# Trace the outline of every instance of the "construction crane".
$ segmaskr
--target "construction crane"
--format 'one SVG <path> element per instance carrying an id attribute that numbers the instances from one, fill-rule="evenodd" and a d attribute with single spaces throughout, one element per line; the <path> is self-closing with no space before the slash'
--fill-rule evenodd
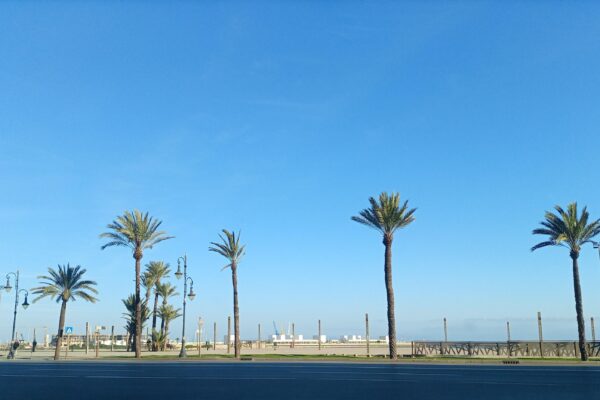
<path id="1" fill-rule="evenodd" d="M 275 331 L 275 335 L 278 336 L 279 336 L 279 332 L 276 325 L 275 321 L 273 321 L 273 326 Z"/>

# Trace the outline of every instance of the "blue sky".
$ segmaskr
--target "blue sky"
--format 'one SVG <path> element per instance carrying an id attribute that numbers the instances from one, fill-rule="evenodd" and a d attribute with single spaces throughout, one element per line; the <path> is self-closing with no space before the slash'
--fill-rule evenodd
<path id="1" fill-rule="evenodd" d="M 177 237 L 147 252 L 143 261 L 164 260 L 173 263 L 186 251 L 198 296 L 188 307 L 189 322 L 201 316 L 209 323 L 217 321 L 221 333 L 232 307 L 231 279 L 220 257 L 206 250 L 221 228 L 240 229 L 248 252 L 239 270 L 242 337 L 254 337 L 259 321 L 270 334 L 273 319 L 282 326 L 295 321 L 298 333 L 313 335 L 320 317 L 327 335 L 362 334 L 364 313 L 370 312 L 374 335 L 385 335 L 385 299 L 381 237 L 349 219 L 381 191 L 398 191 L 418 209 L 415 223 L 397 234 L 393 253 L 399 337 L 413 339 L 442 337 L 441 318 L 448 317 L 451 339 L 504 339 L 506 319 L 512 320 L 514 338 L 536 338 L 535 313 L 543 312 L 546 338 L 576 338 L 576 327 L 570 261 L 565 249 L 528 250 L 538 240 L 530 234 L 548 208 L 575 200 L 588 205 L 593 217 L 600 218 L 600 193 L 598 173 L 600 76 L 600 7 L 592 2 L 563 3 L 499 2 L 266 2 L 80 3 L 3 2 L 0 6 L 0 229 L 1 275 L 20 267 L 23 287 L 35 287 L 37 275 L 60 263 L 82 264 L 98 283 L 101 301 L 94 306 L 78 301 L 69 305 L 67 323 L 80 332 L 85 323 L 122 326 L 120 300 L 133 290 L 133 260 L 126 249 L 101 250 L 98 236 L 112 219 L 126 209 L 140 208 L 163 220 L 165 230 Z M 600 318 L 600 259 L 590 246 L 581 255 L 581 271 L 585 315 Z M 29 336 L 33 327 L 56 330 L 59 307 L 46 299 L 19 313 L 18 330 Z M 13 293 L 0 299 L 0 340 L 9 338 Z M 180 321 L 173 324 L 173 337 L 180 337 Z M 195 327 L 190 323 L 187 335 L 192 337 Z"/>

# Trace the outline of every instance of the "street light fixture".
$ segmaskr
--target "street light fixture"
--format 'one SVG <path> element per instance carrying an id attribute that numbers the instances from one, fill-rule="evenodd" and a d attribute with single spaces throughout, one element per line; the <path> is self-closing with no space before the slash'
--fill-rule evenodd
<path id="1" fill-rule="evenodd" d="M 183 302 L 182 325 L 182 340 L 181 349 L 179 355 L 180 358 L 185 358 L 187 355 L 185 347 L 185 332 L 186 310 L 186 298 L 193 300 L 196 296 L 193 290 L 193 279 L 187 275 L 187 255 L 182 256 L 184 257 L 179 257 L 177 261 L 178 266 L 177 270 L 174 274 L 178 280 L 183 276 L 184 280 Z M 190 282 L 190 289 L 188 294 L 187 287 L 188 279 Z M 183 274 L 181 271 L 181 261 L 183 261 Z"/>
<path id="2" fill-rule="evenodd" d="M 27 309 L 29 305 L 28 300 L 28 291 L 25 289 L 19 289 L 19 272 L 18 270 L 15 272 L 9 272 L 6 276 L 7 284 L 3 287 L 8 293 L 12 288 L 10 281 L 10 276 L 13 275 L 15 279 L 15 302 L 13 316 L 13 322 L 12 329 L 11 342 L 14 342 L 15 338 L 15 333 L 17 312 L 19 303 L 19 296 L 21 292 L 25 292 L 25 298 L 22 304 L 23 308 Z"/>

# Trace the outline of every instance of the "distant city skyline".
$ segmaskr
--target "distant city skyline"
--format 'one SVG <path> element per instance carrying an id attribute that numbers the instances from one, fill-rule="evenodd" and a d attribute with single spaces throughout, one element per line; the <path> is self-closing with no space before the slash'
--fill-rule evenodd
<path id="1" fill-rule="evenodd" d="M 536 312 L 543 312 L 545 339 L 574 339 L 577 334 L 570 260 L 566 249 L 546 249 L 532 254 L 529 248 L 540 240 L 530 233 L 554 205 L 577 201 L 600 219 L 599 127 L 600 67 L 600 5 L 592 3 L 394 3 L 283 2 L 177 3 L 71 3 L 3 2 L 0 6 L 0 237 L 0 277 L 19 268 L 22 288 L 36 287 L 37 276 L 60 264 L 83 265 L 89 278 L 98 282 L 99 303 L 72 302 L 67 313 L 67 325 L 82 333 L 85 324 L 113 326 L 123 333 L 122 300 L 134 291 L 133 259 L 127 249 L 100 250 L 106 225 L 125 210 L 140 209 L 163 221 L 163 229 L 176 237 L 145 253 L 143 263 L 162 259 L 176 269 L 177 258 L 186 252 L 197 298 L 188 302 L 187 339 L 194 338 L 197 317 L 218 325 L 218 338 L 225 334 L 227 316 L 232 314 L 231 274 L 221 270 L 225 260 L 207 250 L 223 228 L 239 230 L 248 250 L 239 268 L 241 338 L 255 338 L 258 322 L 270 336 L 273 324 L 295 323 L 298 334 L 316 335 L 318 318 L 328 338 L 348 334 L 364 335 L 364 313 L 369 312 L 373 338 L 386 335 L 382 237 L 349 220 L 381 191 L 397 191 L 417 209 L 415 222 L 396 235 L 393 252 L 398 338 L 403 339 L 443 339 L 442 318 L 448 318 L 450 339 L 506 339 L 505 322 L 510 319 L 513 339 L 537 339 Z M 589 317 L 600 319 L 600 257 L 591 246 L 583 249 L 580 260 L 584 312 L 590 340 Z M 56 334 L 59 306 L 46 298 L 18 312 L 17 331 L 30 336 L 34 328 Z M 9 340 L 15 291 L 0 294 L 0 341 Z M 181 337 L 180 318 L 171 324 L 171 338 Z M 171 277 L 181 294 L 183 283 Z"/>

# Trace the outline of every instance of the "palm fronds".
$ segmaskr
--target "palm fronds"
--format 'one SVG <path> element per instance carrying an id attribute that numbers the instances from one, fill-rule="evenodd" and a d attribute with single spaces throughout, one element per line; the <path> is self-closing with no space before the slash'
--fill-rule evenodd
<path id="1" fill-rule="evenodd" d="M 82 279 L 86 271 L 80 266 L 72 267 L 68 264 L 66 265 L 58 265 L 58 269 L 48 268 L 48 275 L 44 275 L 38 276 L 41 286 L 32 289 L 32 294 L 39 295 L 32 301 L 35 302 L 45 297 L 49 297 L 57 302 L 73 300 L 74 302 L 78 298 L 94 303 L 99 300 L 93 296 L 99 293 L 94 286 L 98 285 L 94 281 Z"/>
<path id="2" fill-rule="evenodd" d="M 377 230 L 385 235 L 393 235 L 395 231 L 408 225 L 415 220 L 414 214 L 416 210 L 415 208 L 411 209 L 408 208 L 408 201 L 404 201 L 404 203 L 400 204 L 400 193 L 390 193 L 382 192 L 377 200 L 372 197 L 368 199 L 372 207 L 360 211 L 358 216 L 353 216 L 352 220 Z"/>
<path id="3" fill-rule="evenodd" d="M 582 210 L 579 216 L 577 202 L 568 204 L 566 211 L 561 206 L 557 205 L 554 208 L 557 213 L 549 212 L 545 212 L 545 219 L 540 222 L 541 228 L 534 229 L 532 233 L 536 235 L 546 235 L 547 239 L 533 246 L 530 251 L 549 246 L 560 246 L 569 248 L 571 252 L 578 254 L 581 250 L 581 246 L 587 243 L 591 243 L 593 238 L 600 233 L 600 219 L 588 223 L 589 219 L 589 213 L 585 206 Z"/>
<path id="4" fill-rule="evenodd" d="M 240 234 L 236 236 L 235 232 L 231 232 L 225 229 L 221 230 L 225 236 L 219 234 L 222 243 L 211 242 L 210 244 L 209 251 L 215 252 L 221 255 L 227 259 L 230 262 L 222 268 L 224 269 L 230 267 L 233 265 L 237 265 L 241 259 L 245 254 L 245 245 L 240 245 Z"/>

